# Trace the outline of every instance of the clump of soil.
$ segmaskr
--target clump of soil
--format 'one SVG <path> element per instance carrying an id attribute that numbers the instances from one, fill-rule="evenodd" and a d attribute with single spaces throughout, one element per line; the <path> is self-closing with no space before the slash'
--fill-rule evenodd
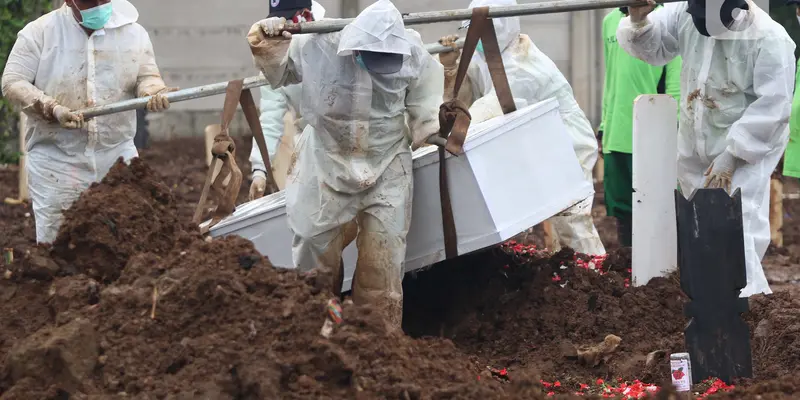
<path id="1" fill-rule="evenodd" d="M 609 252 L 607 257 L 603 263 L 603 271 L 614 271 L 628 278 L 631 277 L 632 253 L 632 248 L 628 247 L 620 248 Z"/>
<path id="2" fill-rule="evenodd" d="M 64 214 L 64 220 L 52 248 L 52 255 L 63 261 L 73 270 L 106 282 L 116 280 L 129 258 L 138 253 L 149 252 L 158 255 L 165 255 L 173 250 L 179 240 L 186 238 L 188 232 L 197 230 L 177 219 L 176 205 L 169 188 L 157 179 L 155 174 L 141 159 L 132 159 L 130 166 L 119 160 L 100 183 L 93 184 Z"/>

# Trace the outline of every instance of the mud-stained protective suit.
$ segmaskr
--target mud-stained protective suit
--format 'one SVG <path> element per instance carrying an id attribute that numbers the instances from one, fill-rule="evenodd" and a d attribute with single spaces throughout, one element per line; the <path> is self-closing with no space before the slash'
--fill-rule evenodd
<path id="1" fill-rule="evenodd" d="M 633 24 L 629 16 L 622 20 L 617 31 L 618 42 L 628 53 L 653 65 L 664 65 L 677 56 L 682 56 L 680 121 L 678 139 L 678 179 L 683 195 L 689 197 L 696 189 L 704 187 L 706 176 L 720 160 L 735 158 L 737 164 L 732 172 L 732 189 L 741 188 L 745 251 L 747 266 L 747 285 L 740 295 L 745 298 L 758 293 L 771 294 L 761 263 L 770 241 L 769 214 L 769 193 L 770 177 L 786 147 L 789 133 L 788 127 L 795 73 L 794 44 L 784 29 L 753 3 L 748 2 L 749 7 L 735 23 L 728 37 L 719 39 L 701 35 L 687 10 L 687 3 L 669 3 L 650 13 L 642 23 Z"/>
<path id="2" fill-rule="evenodd" d="M 69 129 L 62 127 L 53 111 L 60 109 L 77 110 L 161 93 L 167 89 L 157 67 L 151 42 L 145 29 L 137 23 L 139 13 L 128 0 L 112 0 L 113 14 L 104 27 L 88 36 L 66 4 L 28 24 L 20 32 L 3 71 L 2 94 L 29 116 L 26 140 L 28 182 L 36 224 L 37 243 L 50 243 L 55 239 L 63 218 L 62 213 L 94 182 L 101 180 L 119 157 L 128 160 L 138 155 L 133 139 L 136 131 L 136 111 L 130 111 L 97 117 L 84 122 L 81 129 Z"/>
<path id="3" fill-rule="evenodd" d="M 383 310 L 391 325 L 399 329 L 402 317 L 402 279 L 407 235 L 410 223 L 413 187 L 411 144 L 405 132 L 410 131 L 414 145 L 422 144 L 439 130 L 438 114 L 442 99 L 444 80 L 442 66 L 426 51 L 418 33 L 404 28 L 401 14 L 389 0 L 379 0 L 367 8 L 341 32 L 315 35 L 298 35 L 290 41 L 267 37 L 260 22 L 253 26 L 248 37 L 255 62 L 274 88 L 300 83 L 302 88 L 301 114 L 308 124 L 296 143 L 297 162 L 287 181 L 287 210 L 289 225 L 294 235 L 293 258 L 298 269 L 305 272 L 319 266 L 334 271 L 340 267 L 345 225 L 355 217 L 358 222 L 358 258 L 353 287 L 354 301 L 373 304 Z M 371 72 L 358 63 L 359 50 L 403 55 L 402 67 L 397 73 L 379 74 Z"/>

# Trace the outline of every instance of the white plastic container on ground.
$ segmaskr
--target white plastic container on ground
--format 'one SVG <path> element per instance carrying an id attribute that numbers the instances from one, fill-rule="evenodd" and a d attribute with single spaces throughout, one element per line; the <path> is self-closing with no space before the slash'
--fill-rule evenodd
<path id="1" fill-rule="evenodd" d="M 467 254 L 505 241 L 593 194 L 593 185 L 585 179 L 558 111 L 558 101 L 550 99 L 500 117 L 472 126 L 464 146 L 465 154 L 458 157 L 448 156 L 447 160 L 452 204 L 458 233 L 459 254 Z M 405 272 L 416 270 L 445 259 L 438 179 L 439 162 L 437 148 L 430 146 L 414 152 L 414 192 L 411 228 L 408 237 Z M 259 251 L 268 257 L 275 266 L 293 268 L 291 252 L 292 235 L 286 222 L 284 193 L 280 192 L 240 206 L 235 213 L 212 228 L 210 234 L 214 237 L 237 235 L 251 240 Z M 357 254 L 354 241 L 344 252 L 345 274 L 344 290 L 350 289 Z"/>

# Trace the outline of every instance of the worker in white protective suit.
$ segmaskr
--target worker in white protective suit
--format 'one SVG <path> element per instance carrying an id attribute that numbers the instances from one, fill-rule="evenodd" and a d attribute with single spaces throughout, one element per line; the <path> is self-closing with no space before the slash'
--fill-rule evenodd
<path id="1" fill-rule="evenodd" d="M 288 41 L 283 18 L 269 18 L 255 24 L 247 37 L 256 63 L 274 88 L 300 83 L 302 91 L 301 114 L 308 124 L 295 145 L 296 164 L 289 175 L 286 191 L 288 224 L 293 233 L 293 259 L 300 272 L 318 267 L 341 274 L 340 263 L 344 239 L 343 228 L 355 217 L 358 222 L 358 257 L 352 293 L 356 302 L 373 304 L 384 313 L 390 326 L 400 329 L 402 316 L 402 280 L 407 234 L 411 219 L 413 174 L 411 148 L 422 144 L 439 131 L 439 107 L 442 103 L 444 79 L 442 67 L 424 48 L 419 33 L 405 29 L 401 14 L 389 0 L 379 0 L 368 7 L 341 32 L 298 36 Z M 413 142 L 406 136 L 406 112 Z M 341 278 L 335 278 L 334 290 L 341 286 Z"/>
<path id="2" fill-rule="evenodd" d="M 28 24 L 19 32 L 17 40 L 8 58 L 2 77 L 2 94 L 29 116 L 26 138 L 28 184 L 35 216 L 37 243 L 48 243 L 54 241 L 62 220 L 62 211 L 68 208 L 90 184 L 101 180 L 118 158 L 130 159 L 138 155 L 133 140 L 136 130 L 136 111 L 131 111 L 85 120 L 76 110 L 140 97 L 153 96 L 146 105 L 149 111 L 157 112 L 169 108 L 169 103 L 163 93 L 176 89 L 166 87 L 157 67 L 151 42 L 145 29 L 137 23 L 138 11 L 128 0 L 67 0 L 61 7 Z"/>
<path id="3" fill-rule="evenodd" d="M 290 108 L 294 113 L 293 120 L 297 133 L 302 132 L 306 124 L 300 113 L 301 85 L 296 84 L 274 89 L 268 85 L 260 87 L 260 120 L 271 164 L 274 168 L 277 154 L 284 131 L 284 117 Z M 279 2 L 270 9 L 270 17 L 282 17 L 295 23 L 304 22 L 309 15 L 305 11 L 310 11 L 310 20 L 323 20 L 326 9 L 316 1 L 286 2 Z M 254 138 L 249 160 L 252 166 L 253 179 L 250 190 L 250 201 L 264 196 L 267 184 L 266 166 Z"/>
<path id="4" fill-rule="evenodd" d="M 671 3 L 652 12 L 654 6 L 630 7 L 630 16 L 623 19 L 617 30 L 618 43 L 632 55 L 654 65 L 664 65 L 677 56 L 681 56 L 683 61 L 678 147 L 678 177 L 681 190 L 687 198 L 699 188 L 724 188 L 731 194 L 731 188 L 741 188 L 747 279 L 747 285 L 741 293 L 742 298 L 759 293 L 771 293 L 760 262 L 770 242 L 769 213 L 769 192 L 770 178 L 787 144 L 795 69 L 794 44 L 782 26 L 772 20 L 768 14 L 749 0 L 724 0 L 721 10 L 710 10 L 709 15 L 725 15 L 718 21 L 707 21 L 704 1 L 690 0 L 686 3 Z M 719 26 L 728 28 L 723 32 L 715 32 Z M 739 11 L 736 17 L 731 14 L 737 7 Z"/>
<path id="5" fill-rule="evenodd" d="M 593 183 L 593 171 L 598 155 L 598 144 L 591 124 L 575 100 L 571 86 L 552 60 L 539 50 L 527 35 L 521 34 L 519 17 L 492 19 L 496 33 L 511 91 L 515 101 L 524 100 L 529 105 L 555 97 L 559 103 L 559 112 L 572 141 L 575 153 L 587 180 Z M 558 246 L 568 246 L 581 253 L 597 255 L 606 254 L 591 215 L 593 197 L 588 197 L 564 212 L 550 219 Z M 464 83 L 458 98 L 469 105 L 473 124 L 502 115 L 502 111 L 496 96 L 486 60 L 480 41 L 469 67 L 467 77 L 471 84 Z M 440 60 L 446 70 L 447 85 L 450 89 L 455 82 L 460 50 L 440 55 Z M 517 5 L 516 0 L 473 0 L 468 8 Z M 457 36 L 453 35 L 441 38 L 440 43 L 453 46 Z M 469 23 L 465 22 L 463 27 L 468 27 Z"/>

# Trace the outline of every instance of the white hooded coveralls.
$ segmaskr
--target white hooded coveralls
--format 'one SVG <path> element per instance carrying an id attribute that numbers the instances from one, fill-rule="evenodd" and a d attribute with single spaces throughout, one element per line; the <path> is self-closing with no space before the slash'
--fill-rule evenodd
<path id="1" fill-rule="evenodd" d="M 45 120 L 42 114 L 42 105 L 54 99 L 58 104 L 74 110 L 136 98 L 164 86 L 155 61 L 152 45 L 146 30 L 137 23 L 138 11 L 126 0 L 112 0 L 113 13 L 105 28 L 88 36 L 66 4 L 30 23 L 21 30 L 10 54 L 2 76 L 2 93 L 29 117 L 26 138 L 28 184 L 36 223 L 37 243 L 49 243 L 55 239 L 63 217 L 61 212 L 68 208 L 90 184 L 103 178 L 112 165 L 121 157 L 127 161 L 138 155 L 133 140 L 136 130 L 136 111 L 131 111 L 93 118 L 88 121 L 84 129 L 70 130 L 62 128 L 58 122 Z"/>
<path id="2" fill-rule="evenodd" d="M 555 97 L 559 103 L 559 112 L 572 141 L 574 151 L 588 181 L 593 182 L 593 171 L 598 155 L 598 147 L 593 128 L 575 99 L 571 86 L 552 60 L 537 48 L 527 35 L 521 34 L 520 21 L 518 17 L 492 19 L 495 29 L 511 91 L 516 101 L 523 100 L 531 105 Z M 589 197 L 562 213 L 550 219 L 558 244 L 568 246 L 581 253 L 597 255 L 605 254 L 605 249 L 593 222 L 591 213 L 593 197 Z M 502 114 L 496 96 L 484 54 L 476 51 L 467 73 L 476 101 L 470 109 L 473 124 Z M 516 5 L 516 0 L 473 0 L 468 8 Z"/>
<path id="3" fill-rule="evenodd" d="M 347 223 L 356 218 L 359 229 L 357 239 L 358 257 L 353 289 L 355 302 L 371 303 L 384 310 L 391 325 L 399 328 L 402 316 L 402 274 L 411 215 L 413 181 L 411 147 L 405 132 L 407 112 L 409 129 L 416 143 L 420 144 L 439 130 L 438 112 L 442 101 L 444 79 L 442 66 L 426 51 L 418 33 L 404 29 L 401 15 L 389 0 L 379 0 L 367 8 L 341 32 L 315 35 L 298 35 L 289 41 L 265 38 L 257 23 L 247 37 L 256 63 L 274 88 L 297 83 L 302 85 L 301 114 L 308 124 L 295 145 L 296 164 L 288 177 L 286 192 L 288 222 L 293 234 L 293 257 L 296 267 L 303 272 L 320 266 L 335 272 L 339 268 Z M 404 61 L 400 72 L 384 75 L 371 73 L 357 64 L 353 50 L 384 52 L 404 54 Z"/>
<path id="4" fill-rule="evenodd" d="M 788 123 L 791 107 L 795 75 L 794 44 L 784 29 L 753 3 L 749 2 L 750 9 L 733 25 L 738 31 L 720 39 L 703 36 L 697 31 L 687 10 L 687 3 L 670 3 L 652 12 L 642 26 L 634 26 L 628 16 L 618 26 L 617 37 L 621 46 L 633 56 L 653 65 L 664 65 L 680 54 L 683 60 L 681 75 L 681 100 L 678 145 L 678 175 L 680 188 L 687 198 L 704 184 L 704 174 L 715 158 L 725 151 L 744 161 L 733 173 L 732 189 L 741 188 L 745 249 L 748 283 L 740 295 L 745 298 L 758 293 L 771 294 L 761 263 L 770 241 L 769 214 L 769 190 L 770 178 L 788 142 Z"/>
<path id="5" fill-rule="evenodd" d="M 271 163 L 274 163 L 281 139 L 284 133 L 284 118 L 290 107 L 295 115 L 294 121 L 298 134 L 304 130 L 306 124 L 300 115 L 301 85 L 295 84 L 275 89 L 268 85 L 260 87 L 260 120 Z M 266 166 L 254 138 L 249 159 L 251 163 L 253 172 L 258 171 L 266 172 Z M 315 20 L 324 20 L 326 9 L 316 1 L 312 1 L 312 10 Z"/>

